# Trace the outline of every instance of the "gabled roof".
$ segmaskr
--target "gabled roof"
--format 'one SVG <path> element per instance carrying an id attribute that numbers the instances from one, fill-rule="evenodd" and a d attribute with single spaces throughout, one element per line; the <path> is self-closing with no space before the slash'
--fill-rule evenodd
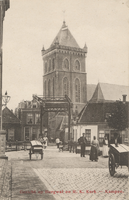
<path id="1" fill-rule="evenodd" d="M 104 123 L 106 118 L 106 115 L 112 113 L 113 109 L 114 111 L 115 102 L 104 102 L 106 103 L 101 102 L 99 103 L 88 103 L 88 105 L 85 109 L 82 115 L 79 120 L 79 123 L 83 124 Z M 129 112 L 129 102 L 126 102 L 126 104 L 128 112 Z"/>
<path id="2" fill-rule="evenodd" d="M 6 107 L 5 107 L 2 112 L 2 122 L 5 123 L 18 124 L 20 124 L 20 120 Z"/>
<path id="3" fill-rule="evenodd" d="M 96 102 L 112 101 L 121 100 L 123 99 L 122 95 L 127 95 L 127 102 L 129 99 L 129 86 L 125 86 L 112 84 L 104 83 L 98 83 L 91 99 L 90 102 L 94 102 L 98 103 Z"/>
<path id="4" fill-rule="evenodd" d="M 59 32 L 52 43 L 51 46 L 55 45 L 55 43 L 59 43 L 59 45 L 61 45 L 71 47 L 80 48 L 76 41 L 70 32 L 67 26 L 66 27 L 65 21 L 64 21 L 62 26 Z"/>

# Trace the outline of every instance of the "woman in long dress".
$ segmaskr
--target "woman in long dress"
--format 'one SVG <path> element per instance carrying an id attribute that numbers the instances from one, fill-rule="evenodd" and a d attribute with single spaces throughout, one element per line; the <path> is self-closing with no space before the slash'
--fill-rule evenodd
<path id="1" fill-rule="evenodd" d="M 94 135 L 91 145 L 90 158 L 91 161 L 95 160 L 97 163 L 98 159 L 98 153 L 99 147 L 99 143 L 95 136 Z"/>
<path id="2" fill-rule="evenodd" d="M 103 156 L 104 157 L 108 157 L 108 150 L 109 152 L 108 145 L 108 140 L 106 136 L 105 136 L 103 140 L 103 152 L 102 150 L 103 154 L 102 152 Z"/>

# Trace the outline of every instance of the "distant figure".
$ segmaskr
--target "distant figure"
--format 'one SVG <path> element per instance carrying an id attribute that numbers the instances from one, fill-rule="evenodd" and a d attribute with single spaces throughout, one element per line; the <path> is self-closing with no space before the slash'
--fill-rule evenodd
<path id="1" fill-rule="evenodd" d="M 118 144 L 122 144 L 122 138 L 120 134 L 119 135 L 117 140 Z"/>
<path id="2" fill-rule="evenodd" d="M 49 139 L 45 136 L 43 139 L 43 145 L 46 150 L 47 144 L 47 140 Z"/>
<path id="3" fill-rule="evenodd" d="M 99 147 L 99 143 L 95 136 L 94 135 L 91 145 L 90 158 L 91 161 L 95 160 L 97 163 L 98 159 L 98 153 Z"/>
<path id="4" fill-rule="evenodd" d="M 60 140 L 57 136 L 56 141 L 57 148 L 59 148 Z"/>
<path id="5" fill-rule="evenodd" d="M 78 142 L 81 146 L 81 152 L 80 156 L 83 157 L 85 157 L 85 149 L 87 141 L 86 136 L 85 138 L 85 133 L 83 133 L 83 136 L 78 139 Z"/>
<path id="6" fill-rule="evenodd" d="M 63 143 L 64 142 L 60 141 L 59 146 L 59 152 L 62 151 L 63 153 Z"/>
<path id="7" fill-rule="evenodd" d="M 109 152 L 108 147 L 108 140 L 106 135 L 103 140 L 103 150 L 102 151 L 103 157 L 108 157 L 108 150 Z"/>

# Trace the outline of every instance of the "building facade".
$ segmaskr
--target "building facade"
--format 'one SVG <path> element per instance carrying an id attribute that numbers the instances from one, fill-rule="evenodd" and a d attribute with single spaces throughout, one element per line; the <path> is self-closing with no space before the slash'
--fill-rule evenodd
<path id="1" fill-rule="evenodd" d="M 70 32 L 68 28 L 65 23 L 64 21 L 63 24 L 59 32 L 50 46 L 50 48 L 46 50 L 45 51 L 44 46 L 42 50 L 43 66 L 44 71 L 43 80 L 43 95 L 47 97 L 54 97 L 63 96 L 67 95 L 71 100 L 73 104 L 72 115 L 76 111 L 80 112 L 81 110 L 84 106 L 87 101 L 86 74 L 86 65 L 85 60 L 87 52 L 87 48 L 85 44 L 84 48 L 80 48 L 76 41 Z M 55 120 L 55 125 L 56 123 L 57 125 L 55 115 L 49 115 L 49 125 L 51 130 L 53 129 L 53 133 L 55 136 L 55 132 L 57 128 L 57 127 L 54 128 L 50 126 L 54 123 L 53 120 Z M 50 121 L 52 116 L 53 117 L 52 122 L 52 123 Z"/>
<path id="2" fill-rule="evenodd" d="M 21 127 L 21 140 L 23 141 L 27 139 L 28 140 L 33 140 L 39 138 L 40 130 L 40 107 L 38 103 L 36 101 L 32 100 L 33 101 L 23 101 L 19 103 L 18 107 L 15 112 L 16 116 L 20 119 Z"/>
<path id="3" fill-rule="evenodd" d="M 42 49 L 42 53 L 44 69 L 43 82 L 43 95 L 46 96 L 63 96 L 67 94 L 71 100 L 74 106 L 73 110 L 74 109 L 77 108 L 79 112 L 82 109 L 85 104 L 87 100 L 86 93 L 86 66 L 85 61 L 87 50 L 86 44 L 82 50 L 79 46 L 66 25 L 64 21 L 63 24 L 59 32 L 54 40 L 51 45 L 49 49 L 46 50 Z"/>
<path id="4" fill-rule="evenodd" d="M 106 135 L 109 141 L 113 137 L 116 130 L 113 129 L 108 126 L 107 119 L 112 112 L 114 111 L 114 107 L 118 101 L 122 98 L 121 94 L 125 94 L 123 96 L 123 100 L 121 101 L 125 107 L 126 112 L 127 111 L 129 117 L 129 102 L 129 101 L 125 101 L 129 99 L 129 88 L 128 86 L 124 86 L 114 85 L 103 83 L 105 84 L 98 83 L 91 99 L 85 106 L 83 110 L 79 113 L 78 117 L 78 121 L 71 125 L 72 139 L 73 137 L 74 141 L 78 141 L 78 139 L 84 132 L 86 135 L 87 139 L 90 145 L 94 135 L 99 140 L 100 146 L 102 146 L 102 142 L 105 135 Z M 122 142 L 128 145 L 129 133 L 129 128 L 128 128 L 120 132 L 122 138 Z M 129 118 L 128 119 L 128 127 L 129 127 Z M 67 129 L 64 131 L 67 132 Z M 124 97 L 128 96 L 127 97 L 127 98 Z"/>
<path id="5" fill-rule="evenodd" d="M 2 124 L 3 130 L 6 130 L 6 141 L 12 140 L 10 141 L 17 141 L 15 140 L 20 141 L 21 139 L 21 126 L 20 121 L 13 113 L 13 112 L 6 107 L 2 110 L 2 116 L 3 122 Z"/>

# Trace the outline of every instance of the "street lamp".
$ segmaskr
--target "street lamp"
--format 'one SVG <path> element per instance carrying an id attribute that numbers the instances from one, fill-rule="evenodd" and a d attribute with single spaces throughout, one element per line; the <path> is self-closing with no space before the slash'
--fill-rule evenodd
<path id="1" fill-rule="evenodd" d="M 4 93 L 6 94 L 2 96 L 2 101 L 3 99 L 4 104 L 2 104 L 1 109 L 1 123 L 0 138 L 0 159 L 8 159 L 8 158 L 5 154 L 6 139 L 6 131 L 4 130 L 2 130 L 2 106 L 6 106 L 9 101 L 11 97 L 7 95 L 7 92 Z"/>
<path id="2" fill-rule="evenodd" d="M 5 104 L 2 104 L 2 106 L 6 106 L 8 102 L 9 102 L 11 97 L 7 95 L 7 91 L 6 90 L 5 95 L 2 96 L 2 99 Z"/>
<path id="3" fill-rule="evenodd" d="M 4 106 L 5 106 L 5 108 L 8 102 L 9 102 L 11 97 L 9 96 L 8 95 L 6 90 L 5 95 L 2 96 L 2 101 L 3 99 L 4 104 L 1 105 Z M 1 131 L 2 129 L 2 107 L 1 109 Z"/>

